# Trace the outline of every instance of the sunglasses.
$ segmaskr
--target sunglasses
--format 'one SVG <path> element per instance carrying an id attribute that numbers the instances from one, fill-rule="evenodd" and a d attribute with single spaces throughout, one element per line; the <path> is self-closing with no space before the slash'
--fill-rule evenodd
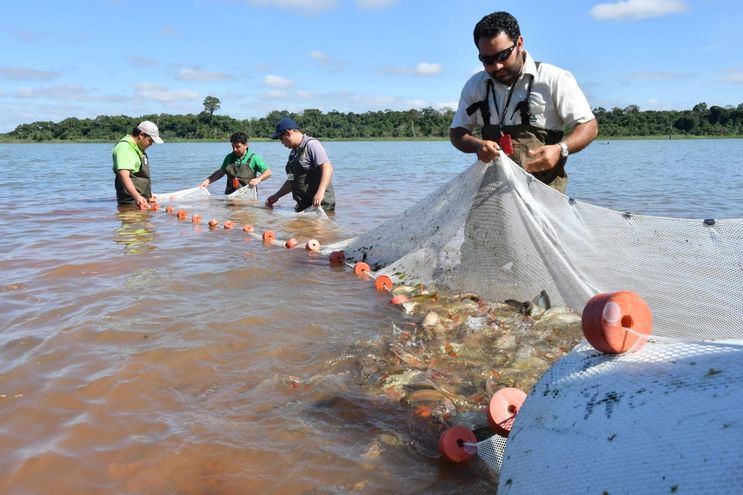
<path id="1" fill-rule="evenodd" d="M 516 45 L 515 41 L 511 47 L 497 53 L 493 55 L 485 55 L 479 54 L 478 57 L 481 62 L 485 65 L 491 65 L 497 62 L 503 62 L 509 58 Z"/>

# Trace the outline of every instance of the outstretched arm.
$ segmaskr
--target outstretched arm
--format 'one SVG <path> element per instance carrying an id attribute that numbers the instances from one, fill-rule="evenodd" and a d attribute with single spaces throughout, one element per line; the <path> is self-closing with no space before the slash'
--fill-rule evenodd
<path id="1" fill-rule="evenodd" d="M 292 191 L 292 185 L 291 181 L 286 180 L 278 191 L 266 199 L 266 206 L 271 207 L 282 197 Z"/>
<path id="2" fill-rule="evenodd" d="M 225 175 L 225 172 L 221 169 L 219 169 L 214 172 L 198 186 L 201 188 L 205 188 L 213 182 L 217 181 L 218 180 Z"/>

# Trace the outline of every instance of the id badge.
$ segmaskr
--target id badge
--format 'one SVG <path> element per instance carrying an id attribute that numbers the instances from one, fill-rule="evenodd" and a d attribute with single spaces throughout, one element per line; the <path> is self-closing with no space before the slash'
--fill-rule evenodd
<path id="1" fill-rule="evenodd" d="M 502 134 L 499 138 L 499 146 L 506 154 L 510 156 L 513 152 L 512 137 L 508 134 Z"/>
<path id="2" fill-rule="evenodd" d="M 236 189 L 240 188 L 240 183 L 238 179 L 237 178 L 233 178 L 232 181 L 232 185 L 234 189 Z"/>
<path id="3" fill-rule="evenodd" d="M 293 181 L 294 175 L 293 173 L 289 173 L 288 175 L 287 173 L 287 181 Z"/>

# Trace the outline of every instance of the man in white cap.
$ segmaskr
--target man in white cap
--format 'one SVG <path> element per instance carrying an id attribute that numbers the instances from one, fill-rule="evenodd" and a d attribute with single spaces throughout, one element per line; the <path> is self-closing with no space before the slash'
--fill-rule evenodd
<path id="1" fill-rule="evenodd" d="M 148 209 L 154 200 L 152 197 L 149 164 L 145 150 L 154 143 L 162 144 L 163 140 L 159 136 L 159 129 L 152 121 L 143 121 L 134 128 L 130 134 L 122 138 L 113 149 L 112 153 L 117 201 L 119 205 L 136 205 L 141 209 Z"/>

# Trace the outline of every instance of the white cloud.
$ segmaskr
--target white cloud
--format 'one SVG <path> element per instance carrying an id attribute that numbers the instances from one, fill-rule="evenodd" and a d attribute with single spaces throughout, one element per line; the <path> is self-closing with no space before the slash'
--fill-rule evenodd
<path id="1" fill-rule="evenodd" d="M 312 58 L 320 62 L 325 62 L 329 59 L 328 55 L 323 52 L 319 51 L 313 51 L 309 53 L 311 57 Z"/>
<path id="2" fill-rule="evenodd" d="M 628 74 L 624 77 L 628 79 L 657 80 L 689 79 L 695 75 L 687 72 L 674 72 L 652 71 L 647 71 L 645 72 L 636 72 Z"/>
<path id="3" fill-rule="evenodd" d="M 382 70 L 383 73 L 394 74 L 410 74 L 418 76 L 430 76 L 438 74 L 443 70 L 443 66 L 441 64 L 425 62 L 421 62 L 413 67 L 384 67 Z"/>
<path id="4" fill-rule="evenodd" d="M 456 110 L 458 107 L 459 102 L 457 101 L 439 101 L 441 102 L 436 102 L 433 106 L 433 108 L 441 110 L 448 110 L 446 109 Z"/>
<path id="5" fill-rule="evenodd" d="M 288 94 L 286 90 L 277 89 L 266 92 L 262 93 L 259 97 L 261 99 L 269 99 L 274 100 L 287 98 Z"/>
<path id="6" fill-rule="evenodd" d="M 383 94 L 358 93 L 346 91 L 332 91 L 324 93 L 318 93 L 300 90 L 288 92 L 279 90 L 275 90 L 259 95 L 255 102 L 246 102 L 243 107 L 251 113 L 259 115 L 263 112 L 268 112 L 279 108 L 293 112 L 300 112 L 307 108 L 316 108 L 324 112 L 334 111 L 364 113 L 369 111 L 396 110 L 408 110 L 412 108 L 420 109 L 430 107 L 440 110 L 446 108 L 456 108 L 457 102 L 442 102 L 428 101 L 420 99 L 406 98 Z"/>
<path id="7" fill-rule="evenodd" d="M 393 5 L 397 3 L 398 0 L 356 0 L 356 4 L 359 8 L 364 9 L 386 8 Z"/>
<path id="8" fill-rule="evenodd" d="M 159 61 L 153 59 L 142 57 L 135 56 L 131 56 L 126 59 L 130 65 L 137 67 L 156 67 L 160 65 Z"/>
<path id="9" fill-rule="evenodd" d="M 284 10 L 310 12 L 308 13 L 326 11 L 335 8 L 337 4 L 337 0 L 246 0 L 248 4 L 263 7 L 273 7 Z"/>
<path id="10" fill-rule="evenodd" d="M 612 3 L 606 3 L 595 5 L 590 11 L 590 15 L 598 20 L 623 20 L 628 18 L 639 19 L 654 17 L 658 17 L 686 11 L 688 8 L 684 0 L 625 0 Z"/>
<path id="11" fill-rule="evenodd" d="M 231 75 L 219 72 L 212 72 L 189 68 L 181 68 L 178 73 L 177 80 L 186 81 L 210 81 L 229 80 L 234 78 Z"/>
<path id="12" fill-rule="evenodd" d="M 51 80 L 60 76 L 61 74 L 57 72 L 39 70 L 23 67 L 0 67 L 0 79 L 9 80 Z"/>
<path id="13" fill-rule="evenodd" d="M 310 57 L 317 61 L 320 65 L 322 67 L 329 71 L 336 72 L 342 69 L 346 65 L 345 61 L 338 60 L 331 57 L 325 53 L 321 51 L 316 50 L 310 52 Z"/>
<path id="14" fill-rule="evenodd" d="M 743 72 L 738 72 L 740 73 L 732 73 L 724 77 L 723 80 L 727 82 L 730 82 L 738 84 L 743 84 Z"/>
<path id="15" fill-rule="evenodd" d="M 193 90 L 185 89 L 180 89 L 174 90 L 168 89 L 160 85 L 147 83 L 137 83 L 135 87 L 136 96 L 145 99 L 170 103 L 185 100 L 195 100 L 199 99 L 199 93 Z"/>
<path id="16" fill-rule="evenodd" d="M 24 87 L 20 87 L 14 94 L 15 98 L 28 99 L 52 99 L 62 101 L 108 101 L 112 102 L 121 100 L 122 96 L 118 95 L 102 95 L 96 94 L 96 90 L 85 88 L 79 85 L 56 85 L 36 88 Z"/>
<path id="17" fill-rule="evenodd" d="M 413 68 L 413 73 L 417 75 L 426 76 L 438 74 L 442 71 L 443 67 L 441 64 L 424 62 L 421 62 Z"/>
<path id="18" fill-rule="evenodd" d="M 294 85 L 294 81 L 282 77 L 268 74 L 264 79 L 264 84 L 269 87 L 274 88 L 284 89 L 292 87 Z"/>

